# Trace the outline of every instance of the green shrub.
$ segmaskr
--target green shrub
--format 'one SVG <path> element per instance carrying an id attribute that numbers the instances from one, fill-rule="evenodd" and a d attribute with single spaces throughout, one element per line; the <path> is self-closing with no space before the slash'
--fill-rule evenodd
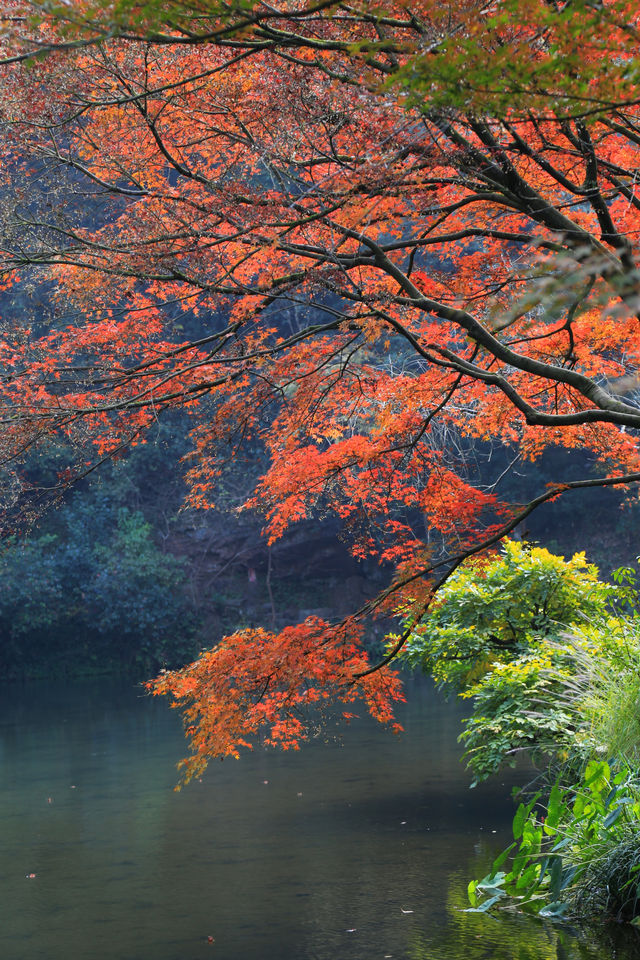
<path id="1" fill-rule="evenodd" d="M 539 795 L 519 807 L 513 822 L 514 843 L 496 859 L 489 874 L 480 880 L 470 882 L 468 892 L 472 908 L 483 912 L 493 907 L 510 906 L 546 917 L 606 915 L 618 921 L 635 922 L 640 915 L 640 786 L 637 773 L 624 764 L 615 773 L 606 761 L 591 760 L 587 765 L 577 788 L 566 788 L 557 783 L 552 788 L 544 815 L 536 808 Z M 512 854 L 509 870 L 501 869 Z"/>
<path id="2" fill-rule="evenodd" d="M 77 496 L 67 507 L 63 524 L 56 535 L 49 534 L 8 545 L 0 555 L 0 576 L 4 588 L 0 594 L 0 668 L 3 676 L 48 676 L 132 670 L 151 671 L 160 666 L 178 666 L 195 653 L 195 618 L 186 603 L 184 563 L 160 550 L 153 539 L 151 527 L 140 513 L 118 506 L 103 498 Z"/>
<path id="3" fill-rule="evenodd" d="M 464 755 L 475 776 L 474 783 L 497 771 L 504 762 L 513 764 L 519 751 L 549 755 L 566 754 L 565 760 L 576 744 L 577 715 L 570 697 L 564 696 L 577 669 L 576 650 L 581 642 L 589 648 L 602 642 L 580 632 L 582 627 L 607 617 L 607 606 L 616 594 L 616 588 L 599 581 L 597 569 L 580 554 L 567 561 L 542 548 L 507 540 L 498 556 L 470 562 L 458 569 L 444 586 L 427 618 L 413 631 L 404 653 L 405 661 L 431 674 L 440 686 L 471 700 L 474 707 L 461 736 L 466 748 Z M 582 640 L 567 640 L 567 633 L 583 636 Z"/>
<path id="4" fill-rule="evenodd" d="M 464 758 L 474 774 L 473 786 L 496 772 L 505 763 L 514 764 L 518 753 L 526 751 L 534 761 L 539 756 L 547 760 L 560 753 L 565 762 L 576 747 L 576 716 L 571 704 L 562 697 L 563 681 L 571 675 L 573 665 L 572 656 L 563 649 L 539 640 L 532 651 L 505 663 L 498 663 L 461 696 L 473 699 L 472 715 L 463 721 L 464 729 L 459 739 L 465 746 Z"/>
<path id="5" fill-rule="evenodd" d="M 466 759 L 478 779 L 484 779 L 523 750 L 550 761 L 547 784 L 553 764 L 563 772 L 551 788 L 543 816 L 539 807 L 540 793 L 518 808 L 513 827 L 514 843 L 497 858 L 488 876 L 469 884 L 469 898 L 476 912 L 507 906 L 548 917 L 604 915 L 640 925 L 640 619 L 636 609 L 635 574 L 627 569 L 615 573 L 616 586 L 599 582 L 597 570 L 580 553 L 567 561 L 542 549 L 508 541 L 498 557 L 466 564 L 451 576 L 425 621 L 413 630 L 405 660 L 431 673 L 442 687 L 473 701 L 462 735 Z M 605 757 L 617 757 L 613 770 Z"/>
<path id="6" fill-rule="evenodd" d="M 406 662 L 431 674 L 440 685 L 460 692 L 467 690 L 499 663 L 509 663 L 532 648 L 541 639 L 558 639 L 570 628 L 602 614 L 615 588 L 598 580 L 598 569 L 586 561 L 584 554 L 577 554 L 568 561 L 542 548 L 515 541 L 506 540 L 498 556 L 471 560 L 457 569 L 439 592 L 429 614 L 414 630 L 403 653 Z"/>

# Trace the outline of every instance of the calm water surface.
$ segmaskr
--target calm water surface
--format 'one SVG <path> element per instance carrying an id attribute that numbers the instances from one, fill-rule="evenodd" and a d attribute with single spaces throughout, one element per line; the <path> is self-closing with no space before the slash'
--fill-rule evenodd
<path id="1" fill-rule="evenodd" d="M 468 776 L 458 761 L 459 707 L 442 701 L 427 684 L 411 680 L 401 739 L 366 721 L 354 723 L 341 742 L 315 741 L 294 756 L 262 751 L 213 765 L 202 780 L 176 794 L 175 761 L 185 752 L 178 715 L 129 684 L 103 681 L 90 684 L 5 686 L 0 713 L 0 957 L 4 960 L 400 960 L 566 960 L 640 957 L 640 941 L 618 930 L 587 934 L 514 918 L 499 919 L 464 913 L 466 882 L 508 839 L 512 809 L 509 778 L 469 792 Z"/>

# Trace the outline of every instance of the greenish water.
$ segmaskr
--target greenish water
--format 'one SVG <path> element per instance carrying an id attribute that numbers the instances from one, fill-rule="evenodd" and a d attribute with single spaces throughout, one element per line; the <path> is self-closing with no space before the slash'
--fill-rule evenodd
<path id="1" fill-rule="evenodd" d="M 442 701 L 425 682 L 411 681 L 403 720 L 406 732 L 399 740 L 371 722 L 355 722 L 340 741 L 315 741 L 295 755 L 259 751 L 212 766 L 203 779 L 177 794 L 174 762 L 185 752 L 178 716 L 163 703 L 151 700 L 129 685 L 104 681 L 90 684 L 5 686 L 0 711 L 0 957 L 4 960 L 393 960 L 564 960 L 639 956 L 640 940 L 618 929 L 575 936 L 570 930 L 516 918 L 495 919 L 461 912 L 468 877 L 507 841 L 512 810 L 509 778 L 469 792 L 467 775 L 458 762 L 459 707 Z"/>

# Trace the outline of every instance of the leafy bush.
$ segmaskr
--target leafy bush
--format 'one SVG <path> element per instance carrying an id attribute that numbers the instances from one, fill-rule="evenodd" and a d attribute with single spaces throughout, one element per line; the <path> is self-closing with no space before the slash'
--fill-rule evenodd
<path id="1" fill-rule="evenodd" d="M 166 663 L 176 649 L 175 632 L 188 632 L 188 618 L 180 588 L 184 580 L 183 564 L 176 558 L 159 551 L 152 538 L 151 528 L 141 515 L 122 508 L 118 511 L 116 526 L 108 543 L 95 545 L 92 555 L 93 569 L 84 591 L 84 601 L 99 634 L 111 639 L 117 645 L 120 657 L 125 658 L 128 651 L 135 650 L 137 659 L 141 656 Z"/>
<path id="2" fill-rule="evenodd" d="M 539 755 L 550 758 L 561 751 L 564 761 L 576 747 L 576 716 L 571 704 L 562 697 L 563 687 L 562 681 L 569 676 L 572 666 L 571 656 L 562 649 L 541 640 L 531 652 L 506 663 L 498 663 L 461 696 L 474 698 L 472 715 L 463 722 L 465 728 L 459 739 L 465 746 L 464 757 L 475 776 L 472 786 L 496 772 L 505 763 L 514 764 L 518 753 L 525 751 L 534 759 Z"/>
<path id="3" fill-rule="evenodd" d="M 409 664 L 432 674 L 440 686 L 472 700 L 473 710 L 461 738 L 466 747 L 465 757 L 477 780 L 483 780 L 523 750 L 550 754 L 575 748 L 579 716 L 566 690 L 577 669 L 577 649 L 582 642 L 587 649 L 602 647 L 602 638 L 581 633 L 581 627 L 603 620 L 617 589 L 598 580 L 598 570 L 579 553 L 568 562 L 544 549 L 508 540 L 497 557 L 468 563 L 454 573 L 444 587 L 428 617 L 413 632 L 404 655 Z M 567 641 L 568 631 L 584 639 Z"/>
<path id="4" fill-rule="evenodd" d="M 466 747 L 465 757 L 478 779 L 484 779 L 522 750 L 547 755 L 563 773 L 551 787 L 544 816 L 539 809 L 540 793 L 518 808 L 513 825 L 514 843 L 497 858 L 487 877 L 470 882 L 468 894 L 475 912 L 508 906 L 547 917 L 604 915 L 640 925 L 640 618 L 637 611 L 635 574 L 627 569 L 615 572 L 616 586 L 599 582 L 597 570 L 580 553 L 567 561 L 542 549 L 507 541 L 500 556 L 466 564 L 452 575 L 427 618 L 412 634 L 406 655 L 407 662 L 431 672 L 441 686 L 472 700 L 473 708 L 461 738 Z M 614 771 L 605 757 L 617 757 Z"/>
<path id="5" fill-rule="evenodd" d="M 587 765 L 578 788 L 562 788 L 557 782 L 552 788 L 545 813 L 541 815 L 536 808 L 539 795 L 519 807 L 513 822 L 514 843 L 496 859 L 489 874 L 480 880 L 469 883 L 468 893 L 472 908 L 483 912 L 495 906 L 510 906 L 545 917 L 608 915 L 617 920 L 635 922 L 640 916 L 640 785 L 637 774 L 624 764 L 614 773 L 606 761 L 591 760 Z M 514 852 L 510 868 L 506 871 L 501 868 Z"/>
<path id="6" fill-rule="evenodd" d="M 49 534 L 9 545 L 0 556 L 0 575 L 3 585 L 0 601 L 1 670 L 4 676 L 73 674 L 129 669 L 152 670 L 160 666 L 180 664 L 194 652 L 195 619 L 188 609 L 183 588 L 185 577 L 182 561 L 161 551 L 154 542 L 151 528 L 141 513 L 120 507 L 105 499 L 77 496 L 66 509 L 64 527 L 55 535 Z"/>
<path id="7" fill-rule="evenodd" d="M 587 562 L 583 553 L 577 554 L 569 561 L 542 548 L 515 541 L 505 541 L 500 554 L 491 558 L 473 559 L 457 569 L 441 590 L 429 614 L 413 632 L 403 654 L 409 664 L 431 674 L 440 685 L 459 691 L 468 690 L 500 663 L 508 663 L 528 652 L 541 639 L 557 639 L 570 628 L 602 614 L 613 589 L 599 580 L 597 568 Z"/>

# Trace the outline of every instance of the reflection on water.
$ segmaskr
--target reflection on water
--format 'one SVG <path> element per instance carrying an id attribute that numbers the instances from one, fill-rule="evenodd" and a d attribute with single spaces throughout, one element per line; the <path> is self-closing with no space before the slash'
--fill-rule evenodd
<path id="1" fill-rule="evenodd" d="M 467 775 L 458 762 L 459 707 L 442 701 L 425 682 L 411 681 L 400 740 L 370 722 L 356 722 L 340 742 L 314 741 L 295 756 L 261 751 L 213 766 L 202 780 L 175 794 L 175 761 L 185 750 L 177 714 L 125 684 L 105 683 L 49 687 L 37 684 L 4 688 L 0 716 L 0 830 L 0 957 L 10 960 L 323 960 L 370 960 L 387 957 L 417 960 L 574 960 L 612 957 L 612 944 L 519 918 L 496 919 L 461 912 L 468 878 L 507 840 L 512 810 L 508 778 L 469 792 Z M 626 936 L 615 956 L 633 958 L 639 948 Z"/>

